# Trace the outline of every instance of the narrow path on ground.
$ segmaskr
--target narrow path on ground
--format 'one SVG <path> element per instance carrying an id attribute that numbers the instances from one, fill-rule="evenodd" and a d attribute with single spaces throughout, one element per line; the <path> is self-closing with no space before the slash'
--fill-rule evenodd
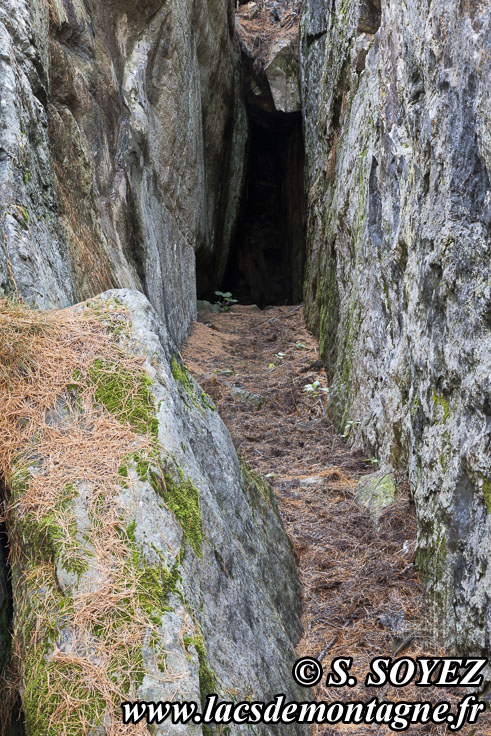
<path id="1" fill-rule="evenodd" d="M 361 452 L 352 452 L 336 434 L 325 412 L 322 391 L 308 393 L 304 387 L 317 381 L 327 387 L 326 374 L 319 368 L 317 343 L 304 325 L 301 307 L 274 307 L 263 311 L 239 305 L 230 312 L 215 314 L 201 312 L 183 351 L 183 359 L 204 390 L 210 393 L 233 437 L 237 450 L 253 469 L 267 476 L 273 486 L 285 526 L 295 550 L 304 592 L 304 636 L 297 648 L 298 654 L 320 657 L 327 672 L 334 656 L 354 657 L 352 672 L 361 683 L 354 688 L 319 688 L 316 698 L 328 701 L 380 700 L 439 701 L 464 697 L 462 692 L 415 687 L 366 689 L 363 684 L 372 657 L 431 656 L 432 652 L 422 625 L 422 595 L 414 560 L 416 527 L 414 509 L 403 481 L 398 501 L 382 515 L 377 533 L 368 514 L 354 502 L 354 488 L 362 476 L 374 470 L 370 462 Z M 385 726 L 316 727 L 315 734 L 390 734 Z M 441 736 L 449 732 L 446 725 L 410 727 L 409 733 Z M 483 718 L 476 734 L 488 733 Z M 475 733 L 468 727 L 459 732 L 466 736 Z"/>

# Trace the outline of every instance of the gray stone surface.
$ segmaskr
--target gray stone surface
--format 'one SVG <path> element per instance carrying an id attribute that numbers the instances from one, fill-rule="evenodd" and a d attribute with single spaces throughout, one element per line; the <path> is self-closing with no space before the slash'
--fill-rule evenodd
<path id="1" fill-rule="evenodd" d="M 395 478 L 391 473 L 380 472 L 363 477 L 355 488 L 355 499 L 356 503 L 368 511 L 376 527 L 380 516 L 383 511 L 394 503 L 397 497 L 397 484 Z"/>
<path id="2" fill-rule="evenodd" d="M 491 7 L 484 1 L 461 3 L 387 0 L 381 3 L 356 0 L 306 0 L 302 22 L 301 63 L 307 156 L 309 209 L 306 311 L 308 322 L 318 335 L 331 383 L 332 411 L 342 429 L 351 421 L 350 439 L 381 460 L 381 467 L 403 468 L 408 465 L 419 520 L 418 559 L 435 608 L 435 619 L 448 642 L 471 652 L 489 652 L 491 632 L 490 580 L 491 524 L 491 380 L 491 240 L 491 200 L 489 181 L 491 162 L 490 34 Z"/>
<path id="3" fill-rule="evenodd" d="M 161 466 L 177 468 L 199 489 L 203 536 L 202 558 L 186 541 L 184 556 L 180 553 L 184 533 L 164 498 L 130 461 L 119 499 L 127 517 L 125 523 L 131 524 L 133 543 L 138 557 L 154 569 L 171 570 L 177 565 L 180 577 L 169 599 L 169 610 L 161 616 L 157 635 L 155 631 L 142 642 L 145 674 L 137 692 L 140 700 L 161 701 L 180 698 L 200 702 L 200 654 L 193 641 L 201 632 L 208 665 L 215 673 L 218 689 L 225 699 L 251 697 L 260 700 L 273 698 L 276 693 L 285 692 L 289 699 L 302 699 L 306 695 L 298 691 L 291 676 L 291 667 L 296 658 L 293 647 L 300 635 L 301 594 L 292 549 L 285 532 L 272 494 L 239 463 L 228 430 L 194 381 L 176 379 L 176 349 L 167 329 L 144 296 L 129 290 L 112 290 L 92 301 L 95 305 L 116 302 L 128 309 L 132 324 L 120 340 L 144 361 L 141 367 L 152 380 L 150 389 L 157 411 Z M 93 535 L 89 488 L 75 481 L 77 493 L 70 503 L 76 519 L 78 549 L 88 565 L 79 575 L 65 573 L 62 555 L 57 560 L 57 580 L 63 595 L 73 596 L 105 584 L 91 551 Z M 54 642 L 67 653 L 77 639 L 76 623 L 69 630 L 61 618 Z M 257 734 L 301 734 L 309 731 L 296 725 L 269 727 L 254 726 Z M 174 727 L 167 723 L 156 727 L 154 734 L 202 733 L 198 726 Z M 22 586 L 24 599 L 35 594 L 18 567 L 13 584 Z M 48 646 L 48 659 L 53 646 L 52 621 L 49 634 L 40 626 L 40 651 Z M 28 617 L 30 608 L 22 607 L 15 615 Z M 247 727 L 233 726 L 233 733 L 248 733 Z M 165 676 L 159 668 L 158 661 L 165 657 Z M 17 619 L 19 627 L 28 626 L 26 621 Z M 22 485 L 13 492 L 22 494 Z"/>
<path id="4" fill-rule="evenodd" d="M 211 313 L 215 314 L 220 312 L 220 305 L 212 303 L 206 300 L 197 300 L 197 308 L 198 312 Z"/>
<path id="5" fill-rule="evenodd" d="M 263 35 L 257 35 L 257 25 L 249 25 L 250 19 L 254 20 L 256 16 L 254 11 L 237 15 L 236 28 L 242 54 L 242 69 L 246 99 L 252 107 L 262 111 L 287 114 L 301 112 L 299 49 L 298 23 L 291 25 L 287 22 L 285 27 L 277 27 L 271 34 L 267 28 Z"/>
<path id="6" fill-rule="evenodd" d="M 242 387 L 233 386 L 231 390 L 232 396 L 237 400 L 256 409 L 260 409 L 263 405 L 267 399 L 263 395 L 251 392 L 247 390 Z"/>
<path id="7" fill-rule="evenodd" d="M 107 0 L 89 5 L 78 0 L 4 1 L 0 8 L 0 229 L 0 287 L 4 292 L 16 289 L 26 299 L 41 306 L 66 306 L 114 286 L 133 287 L 145 293 L 177 339 L 181 339 L 195 313 L 195 251 L 199 254 L 201 267 L 220 280 L 234 228 L 242 183 L 243 152 L 247 131 L 239 93 L 232 0 L 198 3 L 193 0 L 153 0 L 140 4 Z"/>
<path id="8" fill-rule="evenodd" d="M 271 47 L 264 69 L 270 88 L 275 110 L 284 113 L 300 112 L 301 107 L 299 77 L 298 42 L 296 38 L 287 37 L 278 39 Z"/>
<path id="9" fill-rule="evenodd" d="M 49 88 L 48 19 L 47 4 L 41 0 L 5 1 L 0 6 L 0 258 L 0 286 L 3 292 L 11 292 L 16 285 L 21 296 L 44 307 L 65 306 L 74 300 L 74 282 L 72 269 L 61 223 L 57 215 L 57 201 L 53 168 L 50 151 L 46 102 Z"/>

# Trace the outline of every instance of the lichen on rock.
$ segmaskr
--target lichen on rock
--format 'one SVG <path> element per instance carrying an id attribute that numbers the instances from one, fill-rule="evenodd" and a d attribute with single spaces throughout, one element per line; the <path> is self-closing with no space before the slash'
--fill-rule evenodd
<path id="1" fill-rule="evenodd" d="M 355 499 L 358 504 L 364 507 L 368 510 L 373 521 L 376 525 L 381 513 L 395 502 L 397 497 L 397 485 L 393 474 L 381 472 L 364 478 L 358 483 L 355 489 Z"/>
<path id="2" fill-rule="evenodd" d="M 77 0 L 6 0 L 0 9 L 0 40 L 4 61 L 0 74 L 2 88 L 6 91 L 5 104 L 0 112 L 2 165 L 0 264 L 0 293 L 15 293 L 43 308 L 64 307 L 118 285 L 144 291 L 176 340 L 181 340 L 196 313 L 195 252 L 205 266 L 210 285 L 217 289 L 223 275 L 239 211 L 247 130 L 236 61 L 237 49 L 232 27 L 232 0 L 197 4 L 192 0 L 150 1 L 139 7 L 127 0 L 117 3 L 105 0 L 89 6 Z"/>

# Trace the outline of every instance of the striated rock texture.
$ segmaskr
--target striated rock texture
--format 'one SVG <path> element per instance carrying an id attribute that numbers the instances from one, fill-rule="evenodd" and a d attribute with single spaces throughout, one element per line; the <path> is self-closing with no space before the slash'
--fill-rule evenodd
<path id="1" fill-rule="evenodd" d="M 306 0 L 302 23 L 301 60 L 309 194 L 308 254 L 306 285 L 306 310 L 309 324 L 320 337 L 322 354 L 331 382 L 331 406 L 340 427 L 349 427 L 352 443 L 365 446 L 387 466 L 403 469 L 407 463 L 419 520 L 418 558 L 447 641 L 469 651 L 488 652 L 491 645 L 491 568 L 491 331 L 491 199 L 489 179 L 491 165 L 490 34 L 491 8 L 485 0 L 461 3 L 384 0 Z"/>
<path id="2" fill-rule="evenodd" d="M 28 736 L 56 734 L 61 723 L 68 733 L 147 733 L 146 727 L 121 729 L 109 704 L 121 702 L 121 695 L 147 701 L 182 699 L 203 702 L 208 693 L 217 692 L 225 699 L 272 699 L 277 692 L 286 692 L 289 699 L 302 699 L 291 677 L 295 643 L 300 633 L 300 591 L 293 556 L 270 487 L 238 461 L 230 436 L 211 402 L 182 366 L 166 328 L 143 295 L 125 290 L 112 290 L 76 310 L 80 320 L 102 319 L 104 328 L 79 334 L 82 360 L 102 339 L 106 356 L 68 372 L 68 382 L 38 428 L 33 449 L 28 440 L 12 464 L 9 530 L 13 552 L 13 590 L 16 652 L 20 655 L 21 692 Z M 152 734 L 201 733 L 201 726 L 193 724 L 179 727 L 165 723 L 154 728 Z M 131 452 L 114 456 L 116 473 L 114 483 L 111 457 L 117 442 L 124 441 L 125 428 L 130 429 Z M 254 727 L 258 734 L 307 733 L 301 726 Z M 73 475 L 61 494 L 53 494 L 57 465 Z M 88 439 L 91 444 L 91 464 L 81 460 Z M 77 333 L 77 315 L 65 328 Z M 247 727 L 233 726 L 233 733 L 248 733 Z M 55 444 L 45 444 L 54 433 L 59 438 Z M 48 322 L 39 329 L 50 334 Z M 137 358 L 134 369 L 127 354 Z M 39 492 L 32 490 L 43 476 Z"/>
<path id="3" fill-rule="evenodd" d="M 66 306 L 113 286 L 136 288 L 146 294 L 177 340 L 182 337 L 195 313 L 195 252 L 199 256 L 200 266 L 221 278 L 233 233 L 242 183 L 246 122 L 238 92 L 233 3 L 216 0 L 146 0 L 142 3 L 105 1 L 87 4 L 79 0 L 5 0 L 0 9 L 0 85 L 3 90 L 0 111 L 0 286 L 5 293 L 16 289 L 21 296 L 41 306 Z"/>

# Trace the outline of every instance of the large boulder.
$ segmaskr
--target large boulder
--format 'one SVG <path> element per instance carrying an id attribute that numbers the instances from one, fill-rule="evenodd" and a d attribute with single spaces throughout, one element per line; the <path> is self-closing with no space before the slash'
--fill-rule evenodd
<path id="1" fill-rule="evenodd" d="M 290 699 L 302 699 L 291 677 L 295 644 L 300 634 L 301 594 L 292 552 L 269 485 L 239 462 L 229 434 L 209 398 L 189 375 L 166 329 L 146 299 L 135 291 L 113 290 L 85 304 L 36 326 L 38 369 L 60 377 L 57 391 L 25 381 L 30 413 L 42 404 L 45 417 L 33 434 L 25 421 L 11 466 L 8 526 L 12 556 L 14 636 L 28 736 L 47 736 L 58 723 L 78 723 L 91 734 L 116 733 L 113 706 L 124 698 L 154 701 L 181 699 L 203 702 L 207 693 L 216 692 L 225 700 L 267 700 L 284 691 Z M 44 362 L 43 334 L 47 334 L 46 349 L 53 349 L 57 339 L 53 323 L 80 346 L 80 362 L 76 366 L 63 356 L 70 369 L 63 380 L 57 366 Z M 182 731 L 165 723 L 152 733 L 201 733 L 201 726 L 188 725 Z M 255 727 L 259 733 L 304 733 L 302 727 Z M 236 725 L 234 734 L 248 731 Z"/>
<path id="2" fill-rule="evenodd" d="M 273 19 L 271 8 L 252 2 L 237 10 L 236 28 L 242 52 L 245 94 L 253 115 L 257 117 L 258 111 L 283 114 L 301 113 L 299 47 L 299 18 L 298 7 L 281 10 L 281 22 Z"/>
<path id="3" fill-rule="evenodd" d="M 279 37 L 272 45 L 264 69 L 269 85 L 274 104 L 274 108 L 277 112 L 286 113 L 301 112 L 299 73 L 299 55 L 298 40 L 295 36 Z"/>

